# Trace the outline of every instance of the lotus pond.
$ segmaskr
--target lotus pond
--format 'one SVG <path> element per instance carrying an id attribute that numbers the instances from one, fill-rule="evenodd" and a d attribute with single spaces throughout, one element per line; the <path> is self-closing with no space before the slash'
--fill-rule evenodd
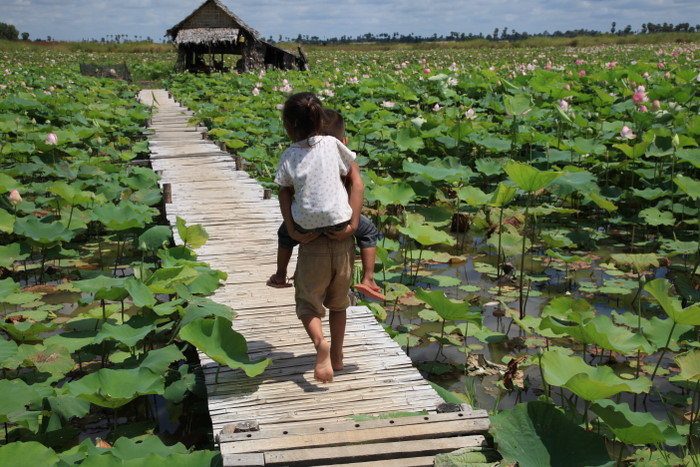
<path id="1" fill-rule="evenodd" d="M 313 91 L 345 116 L 350 147 L 357 152 L 365 181 L 366 211 L 383 233 L 375 272 L 389 299 L 368 306 L 446 399 L 491 410 L 494 439 L 506 462 L 528 465 L 613 465 L 618 460 L 630 465 L 691 464 L 698 462 L 695 452 L 700 375 L 697 327 L 700 323 L 699 217 L 700 175 L 699 57 L 696 43 L 583 49 L 313 53 L 311 73 L 273 71 L 250 75 L 172 75 L 165 85 L 228 150 L 243 157 L 248 170 L 270 188 L 279 156 L 287 144 L 278 111 L 289 92 Z M 250 375 L 261 373 L 269 361 L 248 362 L 244 339 L 230 328 L 234 312 L 207 299 L 224 275 L 199 262 L 192 250 L 207 240 L 202 228 L 179 222 L 176 228 L 186 245 L 174 247 L 170 228 L 160 224 L 158 175 L 136 162 L 148 153 L 142 132 L 150 111 L 135 101 L 135 85 L 78 75 L 75 56 L 0 55 L 0 268 L 2 399 L 0 409 L 7 444 L 0 448 L 3 463 L 32 456 L 49 465 L 144 459 L 185 464 L 219 462 L 207 434 L 173 428 L 161 409 L 187 412 L 202 399 L 194 348 Z M 143 77 L 161 76 L 163 56 L 115 57 L 93 55 L 94 62 L 139 61 Z M 103 436 L 112 448 L 94 440 Z"/>
<path id="2" fill-rule="evenodd" d="M 198 112 L 193 121 L 208 126 L 212 137 L 243 158 L 249 170 L 271 188 L 278 158 L 287 144 L 279 116 L 281 106 L 290 92 L 313 91 L 345 117 L 350 147 L 357 152 L 365 182 L 366 211 L 384 234 L 379 246 L 376 274 L 386 291 L 387 302 L 368 305 L 429 379 L 442 384 L 444 397 L 492 410 L 495 441 L 506 461 L 518 461 L 520 465 L 540 465 L 538 456 L 549 456 L 553 465 L 604 465 L 617 460 L 629 463 L 694 463 L 700 374 L 697 328 L 700 323 L 699 217 L 700 175 L 699 57 L 697 44 L 580 49 L 396 52 L 314 54 L 311 73 L 270 71 L 251 75 L 174 76 L 167 85 L 178 101 Z M 566 434 L 563 439 L 536 428 L 545 421 L 552 433 Z"/>

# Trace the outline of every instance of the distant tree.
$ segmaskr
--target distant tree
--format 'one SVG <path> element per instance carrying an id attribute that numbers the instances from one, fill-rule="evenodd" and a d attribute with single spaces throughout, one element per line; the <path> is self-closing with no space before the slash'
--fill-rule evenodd
<path id="1" fill-rule="evenodd" d="M 508 36 L 508 27 L 504 27 L 501 34 L 501 39 L 506 40 Z"/>
<path id="2" fill-rule="evenodd" d="M 616 27 L 616 23 L 614 20 L 611 25 L 611 29 L 610 32 L 611 34 L 615 34 Z"/>
<path id="3" fill-rule="evenodd" d="M 25 32 L 24 31 L 21 35 L 23 41 L 28 41 L 30 36 L 29 33 Z"/>
<path id="4" fill-rule="evenodd" d="M 0 23 L 0 39 L 7 40 L 18 40 L 19 33 L 15 26 L 8 24 L 4 23 Z"/>
<path id="5" fill-rule="evenodd" d="M 495 39 L 499 38 L 498 37 L 499 32 L 499 28 L 495 28 L 493 32 L 493 33 L 492 37 Z"/>

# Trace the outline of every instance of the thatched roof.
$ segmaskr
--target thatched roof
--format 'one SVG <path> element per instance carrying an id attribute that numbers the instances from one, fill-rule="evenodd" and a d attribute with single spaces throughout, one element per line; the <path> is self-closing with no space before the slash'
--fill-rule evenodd
<path id="1" fill-rule="evenodd" d="M 178 24 L 167 30 L 167 34 L 178 44 L 191 42 L 200 43 L 210 41 L 231 41 L 232 31 L 236 29 L 236 38 L 244 31 L 256 41 L 261 41 L 258 31 L 249 26 L 239 17 L 231 11 L 220 0 L 207 0 Z M 218 13 L 215 17 L 211 15 L 212 11 Z M 213 39 L 205 39 L 208 35 Z M 198 31 L 196 32 L 186 32 L 187 31 Z"/>
<path id="2" fill-rule="evenodd" d="M 182 43 L 193 44 L 202 44 L 218 42 L 231 43 L 236 43 L 239 36 L 239 29 L 227 28 L 194 28 L 190 29 L 183 29 L 179 31 L 173 41 L 177 45 Z"/>

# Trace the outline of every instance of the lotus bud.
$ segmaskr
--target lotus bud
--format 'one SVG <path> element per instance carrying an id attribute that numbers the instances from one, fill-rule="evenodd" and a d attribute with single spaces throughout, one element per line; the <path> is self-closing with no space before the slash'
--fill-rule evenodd
<path id="1" fill-rule="evenodd" d="M 22 198 L 18 190 L 12 190 L 9 195 L 9 200 L 12 205 L 15 206 L 19 205 L 22 201 Z"/>
<path id="2" fill-rule="evenodd" d="M 652 110 L 656 111 L 660 110 L 661 106 L 660 101 L 657 99 L 653 101 L 651 106 Z"/>
<path id="3" fill-rule="evenodd" d="M 49 133 L 45 142 L 45 144 L 50 145 L 57 145 L 58 143 L 58 139 L 56 134 L 54 133 Z"/>

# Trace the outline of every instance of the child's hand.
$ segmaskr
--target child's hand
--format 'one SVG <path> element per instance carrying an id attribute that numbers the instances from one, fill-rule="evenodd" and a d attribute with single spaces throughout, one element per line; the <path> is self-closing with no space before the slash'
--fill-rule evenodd
<path id="1" fill-rule="evenodd" d="M 324 234 L 329 238 L 333 240 L 342 240 L 351 236 L 355 234 L 356 228 L 354 228 L 348 223 L 343 230 L 325 232 Z"/>
<path id="2" fill-rule="evenodd" d="M 300 233 L 295 229 L 289 234 L 293 239 L 301 243 L 309 243 L 317 238 L 322 234 L 315 232 Z"/>

